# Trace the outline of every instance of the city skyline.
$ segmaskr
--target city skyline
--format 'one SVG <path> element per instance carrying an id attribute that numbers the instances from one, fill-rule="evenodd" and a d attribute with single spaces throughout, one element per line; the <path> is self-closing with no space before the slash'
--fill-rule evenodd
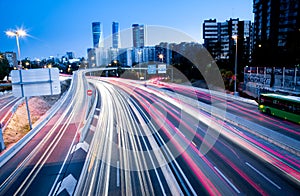
<path id="1" fill-rule="evenodd" d="M 120 31 L 131 28 L 132 24 L 156 25 L 168 27 L 176 29 L 189 35 L 199 42 L 203 44 L 202 33 L 202 24 L 205 19 L 212 18 L 219 20 L 226 20 L 230 18 L 239 18 L 242 20 L 249 20 L 253 21 L 253 1 L 241 2 L 237 0 L 226 1 L 216 0 L 208 2 L 204 1 L 200 2 L 194 2 L 190 0 L 183 3 L 174 3 L 168 0 L 163 2 L 155 1 L 147 3 L 143 3 L 133 0 L 129 2 L 118 1 L 106 2 L 90 0 L 83 4 L 78 1 L 63 1 L 65 2 L 45 1 L 43 3 L 31 1 L 20 2 L 12 7 L 8 1 L 1 1 L 0 6 L 6 9 L 0 14 L 3 22 L 0 28 L 0 52 L 12 51 L 17 52 L 16 47 L 15 40 L 6 36 L 4 32 L 10 29 L 14 29 L 18 27 L 24 27 L 28 32 L 29 36 L 20 40 L 21 50 L 21 58 L 29 57 L 33 59 L 51 56 L 59 56 L 63 55 L 68 51 L 75 52 L 77 57 L 86 57 L 86 49 L 93 47 L 91 23 L 99 21 L 103 24 L 103 36 L 105 38 L 111 35 L 111 24 L 115 21 L 119 23 Z M 100 9 L 104 4 L 106 9 Z"/>

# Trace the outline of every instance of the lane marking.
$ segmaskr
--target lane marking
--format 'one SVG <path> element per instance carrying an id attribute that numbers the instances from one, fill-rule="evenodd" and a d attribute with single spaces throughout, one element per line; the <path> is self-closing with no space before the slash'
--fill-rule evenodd
<path id="1" fill-rule="evenodd" d="M 96 129 L 96 127 L 92 125 L 90 126 L 90 130 L 94 132 Z"/>
<path id="2" fill-rule="evenodd" d="M 240 194 L 241 193 L 237 187 L 222 173 L 215 165 L 214 168 L 225 180 L 236 192 Z"/>
<path id="3" fill-rule="evenodd" d="M 71 154 L 75 152 L 76 151 L 81 148 L 82 149 L 86 152 L 88 152 L 89 146 L 89 144 L 85 141 L 83 142 L 81 142 L 73 146 L 73 148 Z"/>
<path id="4" fill-rule="evenodd" d="M 61 184 L 60 188 L 56 195 L 58 195 L 64 190 L 66 190 L 67 191 L 69 195 L 73 195 L 77 182 L 77 180 L 72 176 L 74 175 L 70 174 L 65 178 L 63 179 L 61 183 L 58 183 L 59 186 Z"/>
<path id="5" fill-rule="evenodd" d="M 246 165 L 250 167 L 250 168 L 256 172 L 265 179 L 275 186 L 276 188 L 281 189 L 281 187 L 279 186 L 271 180 L 258 170 L 251 165 L 250 163 L 246 162 L 245 163 Z"/>
<path id="6" fill-rule="evenodd" d="M 198 146 L 192 141 L 191 143 L 196 147 Z"/>
<path id="7" fill-rule="evenodd" d="M 101 111 L 102 110 L 98 108 L 94 109 L 97 111 Z"/>
<path id="8" fill-rule="evenodd" d="M 119 170 L 120 166 L 119 161 L 117 161 L 117 187 L 121 186 L 120 185 L 120 168 Z"/>
<path id="9" fill-rule="evenodd" d="M 99 119 L 99 116 L 98 115 L 94 115 L 94 118 Z"/>

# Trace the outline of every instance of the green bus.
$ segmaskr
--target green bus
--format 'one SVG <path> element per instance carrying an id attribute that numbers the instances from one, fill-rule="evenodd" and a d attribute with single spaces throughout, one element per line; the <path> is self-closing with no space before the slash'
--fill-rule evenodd
<path id="1" fill-rule="evenodd" d="M 292 96 L 288 95 L 270 94 L 261 94 L 259 98 L 259 102 L 258 106 L 259 110 L 268 114 L 271 115 L 277 116 L 296 123 L 300 124 L 300 97 Z"/>

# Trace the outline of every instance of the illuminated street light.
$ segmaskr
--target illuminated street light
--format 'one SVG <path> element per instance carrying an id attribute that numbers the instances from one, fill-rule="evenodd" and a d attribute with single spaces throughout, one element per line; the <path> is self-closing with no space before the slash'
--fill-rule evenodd
<path id="1" fill-rule="evenodd" d="M 163 54 L 159 54 L 159 60 L 160 58 L 163 63 L 164 54 L 163 56 Z"/>
<path id="2" fill-rule="evenodd" d="M 20 50 L 19 37 L 23 37 L 27 36 L 27 34 L 25 30 L 21 29 L 16 29 L 18 30 L 9 30 L 5 32 L 8 37 L 16 37 L 16 41 L 18 50 L 18 57 L 20 61 L 20 63 L 19 68 L 22 69 L 22 64 Z M 28 103 L 28 99 L 25 95 L 25 100 L 26 106 L 28 117 L 30 130 L 32 129 L 32 125 L 31 123 L 29 107 Z"/>
<path id="3" fill-rule="evenodd" d="M 234 95 L 236 96 L 238 94 L 237 91 L 237 60 L 238 44 L 238 37 L 239 36 L 235 35 L 231 37 L 235 40 L 236 44 L 235 59 L 235 66 L 234 81 Z"/>
<path id="4" fill-rule="evenodd" d="M 21 55 L 20 50 L 19 37 L 23 37 L 27 36 L 27 34 L 25 30 L 21 29 L 16 29 L 18 30 L 9 30 L 5 32 L 8 37 L 16 37 L 16 41 L 18 52 L 18 57 L 20 60 L 21 63 Z"/>

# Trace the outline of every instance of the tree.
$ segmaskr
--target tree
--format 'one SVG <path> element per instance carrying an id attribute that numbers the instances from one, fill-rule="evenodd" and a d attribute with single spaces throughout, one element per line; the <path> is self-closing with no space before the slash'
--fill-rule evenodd
<path id="1" fill-rule="evenodd" d="M 9 75 L 10 71 L 10 66 L 8 61 L 4 55 L 0 53 L 0 80 L 2 80 L 7 76 Z"/>

